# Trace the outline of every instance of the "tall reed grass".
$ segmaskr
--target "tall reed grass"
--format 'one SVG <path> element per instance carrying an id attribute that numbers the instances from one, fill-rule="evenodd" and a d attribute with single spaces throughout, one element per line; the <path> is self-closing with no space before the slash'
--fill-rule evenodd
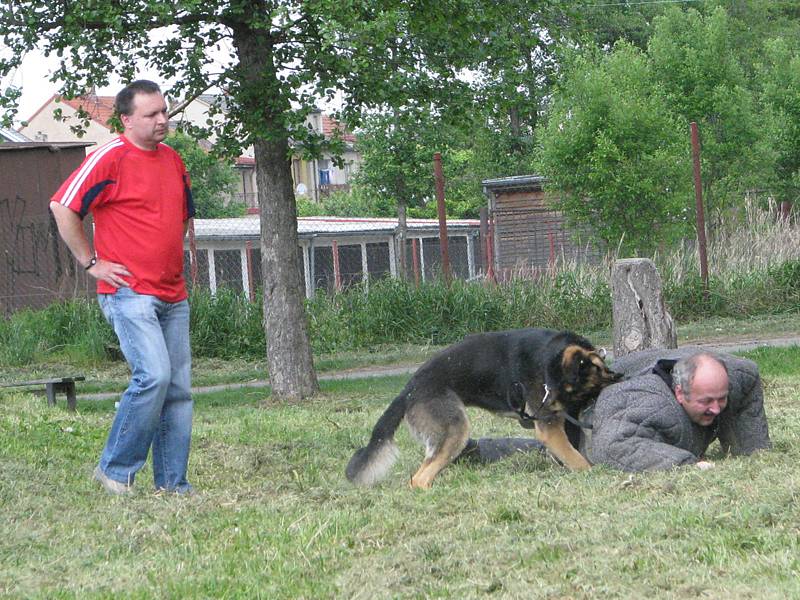
<path id="1" fill-rule="evenodd" d="M 777 218 L 777 208 L 771 203 L 764 209 L 753 201 L 748 201 L 740 212 L 732 214 L 711 233 L 708 244 L 709 300 L 704 302 L 699 263 L 699 252 L 696 243 L 685 243 L 670 253 L 656 256 L 655 260 L 665 284 L 665 300 L 674 317 L 685 320 L 709 315 L 722 316 L 741 316 L 749 314 L 766 314 L 800 310 L 800 227 L 796 215 L 791 219 Z"/>
<path id="2" fill-rule="evenodd" d="M 116 344 L 115 335 L 104 319 L 96 301 L 84 299 L 75 299 L 53 304 L 41 310 L 25 309 L 17 312 L 11 317 L 0 320 L 0 364 L 17 366 L 35 362 L 53 361 L 77 364 L 90 364 L 106 358 L 108 349 Z"/>
<path id="3" fill-rule="evenodd" d="M 473 332 L 534 326 L 571 329 L 587 335 L 611 327 L 611 298 L 608 276 L 615 257 L 611 256 L 597 265 L 581 265 L 562 260 L 548 270 L 534 275 L 518 273 L 502 284 L 455 280 L 449 285 L 437 280 L 417 286 L 403 280 L 383 279 L 333 295 L 319 293 L 306 304 L 313 350 L 320 353 L 369 348 L 381 344 L 404 343 L 447 344 Z M 709 244 L 710 298 L 705 301 L 696 248 L 688 244 L 654 257 L 663 281 L 666 306 L 678 322 L 709 316 L 743 316 L 800 311 L 800 227 L 795 223 L 775 219 L 772 212 L 749 204 L 737 219 L 716 230 Z M 93 300 L 73 300 L 38 311 L 22 311 L 0 321 L 0 364 L 16 365 L 62 357 L 72 362 L 102 360 L 117 341 Z M 222 288 L 214 296 L 200 290 L 191 296 L 191 331 L 194 356 L 224 358 L 241 357 L 264 358 L 265 350 L 261 296 L 252 304 L 242 294 Z"/>

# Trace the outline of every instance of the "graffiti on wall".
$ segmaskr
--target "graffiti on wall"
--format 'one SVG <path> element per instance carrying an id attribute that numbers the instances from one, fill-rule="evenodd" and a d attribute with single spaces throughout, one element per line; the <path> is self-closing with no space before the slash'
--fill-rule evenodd
<path id="1" fill-rule="evenodd" d="M 50 289 L 63 273 L 58 246 L 52 242 L 55 231 L 55 224 L 48 212 L 39 212 L 31 211 L 26 200 L 18 194 L 14 198 L 0 197 L 0 246 L 3 250 L 5 267 L 5 276 L 1 286 L 3 296 L 10 297 L 28 293 L 33 289 L 45 290 Z M 23 284 L 25 289 L 20 289 Z"/>

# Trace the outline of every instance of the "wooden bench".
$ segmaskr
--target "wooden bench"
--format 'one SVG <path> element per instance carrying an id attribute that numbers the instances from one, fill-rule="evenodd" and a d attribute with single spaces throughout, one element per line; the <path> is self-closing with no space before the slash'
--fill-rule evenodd
<path id="1" fill-rule="evenodd" d="M 44 386 L 49 406 L 56 406 L 56 394 L 60 392 L 66 393 L 67 405 L 69 411 L 76 411 L 76 400 L 75 381 L 85 381 L 85 376 L 71 376 L 19 382 L 13 382 L 0 384 L 0 387 L 23 387 Z"/>

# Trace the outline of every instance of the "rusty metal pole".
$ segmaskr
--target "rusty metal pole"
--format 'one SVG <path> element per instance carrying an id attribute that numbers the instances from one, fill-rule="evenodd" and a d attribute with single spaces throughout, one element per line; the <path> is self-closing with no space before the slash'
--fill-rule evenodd
<path id="1" fill-rule="evenodd" d="M 488 254 L 487 250 L 488 236 L 488 230 L 489 226 L 488 221 L 488 207 L 481 207 L 479 212 L 480 224 L 480 251 L 481 269 L 484 275 L 488 272 Z"/>
<path id="2" fill-rule="evenodd" d="M 450 268 L 448 244 L 447 227 L 444 188 L 444 179 L 441 160 L 441 154 L 437 151 L 434 155 L 434 170 L 439 226 L 442 267 L 442 271 L 445 281 L 449 283 L 451 277 Z"/>
<path id="3" fill-rule="evenodd" d="M 190 266 L 190 275 L 191 287 L 194 292 L 196 288 L 198 276 L 197 253 L 195 233 L 194 223 L 194 219 L 190 219 L 188 229 L 189 248 Z"/>
<path id="4" fill-rule="evenodd" d="M 411 238 L 412 256 L 412 267 L 414 278 L 415 286 L 419 288 L 420 282 L 420 263 L 418 251 L 418 238 Z"/>
<path id="5" fill-rule="evenodd" d="M 702 196 L 702 187 L 700 167 L 700 148 L 698 127 L 696 122 L 690 122 L 694 172 L 695 197 L 696 201 L 696 215 L 698 246 L 700 264 L 701 278 L 703 285 L 703 292 L 706 303 L 709 298 L 707 251 L 707 246 L 705 230 L 704 211 Z"/>
<path id="6" fill-rule="evenodd" d="M 247 240 L 245 248 L 246 252 L 245 256 L 246 260 L 246 266 L 248 281 L 248 289 L 247 291 L 249 300 L 251 303 L 255 301 L 255 288 L 253 279 L 252 256 L 252 244 L 250 240 Z"/>
<path id="7" fill-rule="evenodd" d="M 334 274 L 335 288 L 336 292 L 342 292 L 342 282 L 339 257 L 338 244 L 337 240 L 332 240 L 332 253 Z"/>
<path id="8" fill-rule="evenodd" d="M 494 267 L 494 219 L 490 215 L 488 223 L 488 232 L 486 242 L 486 250 L 488 267 L 486 277 L 487 281 L 494 283 L 497 283 Z"/>

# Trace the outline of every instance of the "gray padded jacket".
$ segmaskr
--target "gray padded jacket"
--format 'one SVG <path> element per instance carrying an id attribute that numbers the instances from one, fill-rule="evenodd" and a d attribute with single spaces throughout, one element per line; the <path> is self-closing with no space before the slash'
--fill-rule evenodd
<path id="1" fill-rule="evenodd" d="M 592 463 L 603 464 L 626 471 L 658 470 L 697 462 L 714 439 L 719 438 L 723 451 L 738 455 L 746 455 L 771 446 L 764 409 L 762 386 L 757 366 L 754 362 L 723 353 L 718 353 L 728 368 L 730 385 L 728 404 L 712 426 L 704 427 L 692 422 L 664 380 L 652 371 L 659 359 L 678 359 L 703 350 L 697 347 L 684 347 L 674 350 L 651 350 L 630 354 L 615 361 L 610 368 L 625 375 L 624 380 L 603 390 L 595 404 L 592 417 L 592 431 L 583 450 Z"/>

